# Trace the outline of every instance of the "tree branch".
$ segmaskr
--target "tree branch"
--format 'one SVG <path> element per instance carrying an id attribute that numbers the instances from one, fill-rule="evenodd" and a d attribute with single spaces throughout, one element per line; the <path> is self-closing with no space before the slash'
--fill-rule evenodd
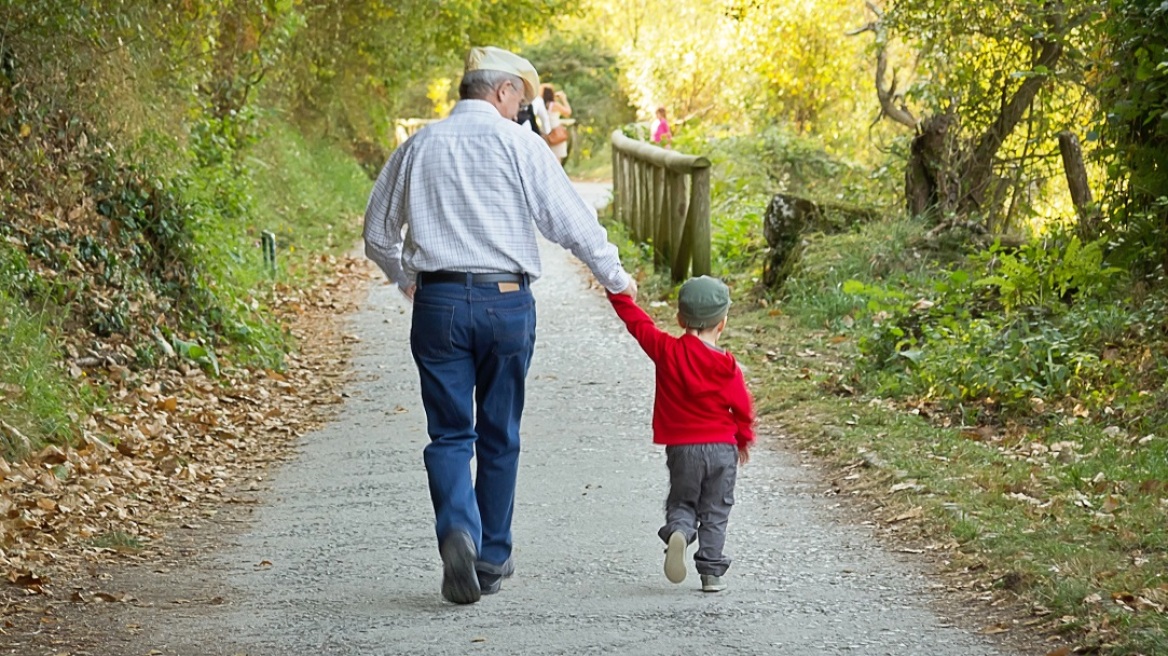
<path id="1" fill-rule="evenodd" d="M 885 87 L 885 78 L 888 66 L 886 39 L 882 23 L 884 14 L 873 2 L 869 1 L 865 3 L 871 12 L 876 16 L 876 20 L 846 33 L 849 36 L 855 36 L 869 31 L 874 33 L 877 47 L 877 62 L 875 74 L 875 83 L 877 95 L 881 108 L 881 116 L 886 116 L 896 122 L 917 130 L 920 121 L 902 104 L 898 105 L 896 101 L 896 93 L 897 81 L 894 73 L 890 84 Z"/>

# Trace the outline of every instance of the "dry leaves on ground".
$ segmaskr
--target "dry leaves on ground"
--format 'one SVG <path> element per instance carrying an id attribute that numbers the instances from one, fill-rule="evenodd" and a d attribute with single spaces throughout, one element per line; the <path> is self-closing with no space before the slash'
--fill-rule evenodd
<path id="1" fill-rule="evenodd" d="M 215 505 L 235 502 L 234 490 L 247 489 L 247 481 L 262 478 L 265 467 L 290 455 L 297 438 L 319 425 L 339 408 L 352 344 L 339 325 L 345 313 L 355 308 L 372 274 L 365 261 L 325 259 L 335 272 L 313 289 L 299 290 L 284 286 L 276 290 L 275 308 L 302 348 L 288 357 L 285 371 L 233 370 L 211 379 L 202 369 L 179 362 L 173 368 L 136 372 L 110 361 L 86 374 L 103 377 L 114 409 L 96 413 L 86 420 L 83 434 L 72 448 L 50 446 L 17 464 L 0 459 L 0 574 L 20 596 L 51 595 L 69 597 L 52 583 L 80 570 L 87 563 L 121 553 L 136 554 L 161 538 L 166 527 L 191 524 L 195 516 L 213 514 Z M 20 604 L 8 604 L 3 614 L 13 612 Z"/>

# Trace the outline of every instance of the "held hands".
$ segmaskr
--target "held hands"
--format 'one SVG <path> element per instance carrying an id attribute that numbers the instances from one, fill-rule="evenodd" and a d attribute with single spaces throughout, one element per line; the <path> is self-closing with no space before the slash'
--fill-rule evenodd
<path id="1" fill-rule="evenodd" d="M 636 300 L 638 288 L 637 289 L 636 281 L 630 276 L 629 280 L 629 284 L 626 288 L 618 293 L 629 296 L 635 301 Z"/>

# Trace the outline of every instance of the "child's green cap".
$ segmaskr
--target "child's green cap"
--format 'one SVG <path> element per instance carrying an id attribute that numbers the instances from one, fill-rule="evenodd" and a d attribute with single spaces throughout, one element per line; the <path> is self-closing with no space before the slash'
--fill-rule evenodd
<path id="1" fill-rule="evenodd" d="M 718 279 L 705 275 L 691 278 L 682 285 L 678 293 L 679 314 L 686 325 L 691 328 L 702 329 L 713 327 L 725 317 L 731 304 L 728 287 Z"/>

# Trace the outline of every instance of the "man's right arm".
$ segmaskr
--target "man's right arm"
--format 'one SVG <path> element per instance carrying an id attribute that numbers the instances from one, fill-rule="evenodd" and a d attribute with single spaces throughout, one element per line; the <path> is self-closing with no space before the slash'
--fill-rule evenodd
<path id="1" fill-rule="evenodd" d="M 378 264 L 389 280 L 397 284 L 402 291 L 407 294 L 412 284 L 402 265 L 403 236 L 402 231 L 405 221 L 403 186 L 400 179 L 405 149 L 400 147 L 391 157 L 381 172 L 372 192 L 366 209 L 364 223 L 365 255 Z"/>

